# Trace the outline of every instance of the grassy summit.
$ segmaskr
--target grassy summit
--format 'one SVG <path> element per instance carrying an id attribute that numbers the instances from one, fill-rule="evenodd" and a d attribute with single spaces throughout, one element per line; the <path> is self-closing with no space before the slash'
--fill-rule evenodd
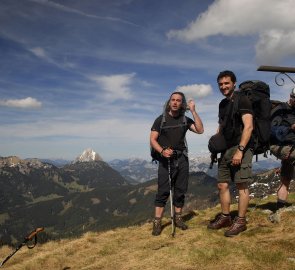
<path id="1" fill-rule="evenodd" d="M 33 250 L 25 247 L 18 251 L 2 268 L 15 270 L 54 269 L 115 269 L 119 270 L 128 269 L 140 270 L 147 269 L 173 269 L 177 270 L 202 269 L 225 269 L 229 270 L 234 269 L 273 269 L 288 270 L 295 269 L 295 210 L 282 212 L 280 223 L 271 223 L 268 219 L 270 213 L 266 209 L 272 208 L 276 199 L 273 195 L 266 199 L 251 201 L 248 213 L 248 230 L 233 238 L 227 238 L 223 236 L 224 230 L 210 231 L 206 229 L 206 225 L 219 211 L 219 206 L 204 210 L 191 212 L 185 216 L 190 230 L 182 231 L 177 229 L 175 238 L 170 237 L 171 227 L 167 218 L 165 227 L 161 235 L 157 237 L 151 236 L 151 222 L 143 225 L 117 229 L 99 233 L 89 232 L 77 239 L 54 241 L 43 244 L 38 244 Z M 3 260 L 13 250 L 6 246 L 0 249 L 0 256 Z M 291 203 L 295 204 L 295 192 L 288 197 Z M 231 213 L 235 214 L 237 205 L 234 205 Z"/>

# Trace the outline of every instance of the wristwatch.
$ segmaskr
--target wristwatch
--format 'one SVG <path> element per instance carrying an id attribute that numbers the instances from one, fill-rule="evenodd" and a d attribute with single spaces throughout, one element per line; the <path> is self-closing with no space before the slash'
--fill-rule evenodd
<path id="1" fill-rule="evenodd" d="M 244 152 L 245 148 L 244 146 L 240 145 L 238 145 L 238 150 L 241 150 L 239 151 Z"/>

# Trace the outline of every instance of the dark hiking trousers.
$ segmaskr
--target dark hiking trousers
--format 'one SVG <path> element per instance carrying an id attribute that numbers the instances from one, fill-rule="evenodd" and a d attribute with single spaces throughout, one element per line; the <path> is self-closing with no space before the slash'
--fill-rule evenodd
<path id="1" fill-rule="evenodd" d="M 185 192 L 186 194 L 188 186 L 189 170 L 189 164 L 188 159 L 185 155 L 181 154 L 176 158 L 171 159 L 170 165 L 171 169 L 171 173 L 172 185 L 174 191 L 173 198 L 173 205 L 177 207 L 182 208 L 184 204 L 185 196 Z M 158 190 L 155 201 L 155 206 L 158 207 L 165 207 L 165 206 L 170 194 L 170 190 L 168 170 L 168 159 L 164 159 L 159 162 L 158 175 Z"/>

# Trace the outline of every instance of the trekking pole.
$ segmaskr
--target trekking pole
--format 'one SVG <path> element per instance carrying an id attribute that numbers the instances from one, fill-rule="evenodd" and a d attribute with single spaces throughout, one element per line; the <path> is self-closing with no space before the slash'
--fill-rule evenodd
<path id="1" fill-rule="evenodd" d="M 170 206 L 171 220 L 172 230 L 171 234 L 173 238 L 175 235 L 175 229 L 174 218 L 174 214 L 173 197 L 172 183 L 171 174 L 171 170 L 170 157 L 168 160 L 168 174 L 169 178 L 170 194 Z"/>
<path id="2" fill-rule="evenodd" d="M 27 245 L 28 248 L 31 249 L 35 247 L 37 243 L 37 235 L 38 233 L 43 231 L 45 229 L 42 227 L 40 228 L 38 228 L 33 231 L 28 235 L 27 235 L 22 243 L 8 256 L 4 259 L 0 265 L 1 268 L 17 251 L 22 247 L 22 246 Z M 34 237 L 34 244 L 31 246 L 30 247 L 27 243 L 33 239 Z"/>

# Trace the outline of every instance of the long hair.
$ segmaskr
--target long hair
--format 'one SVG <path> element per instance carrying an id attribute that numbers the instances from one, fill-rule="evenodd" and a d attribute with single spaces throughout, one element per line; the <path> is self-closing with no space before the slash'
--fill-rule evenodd
<path id="1" fill-rule="evenodd" d="M 180 110 L 180 115 L 186 114 L 185 113 L 187 108 L 187 104 L 185 96 L 182 92 L 176 91 L 177 92 L 173 92 L 170 96 L 169 100 L 166 102 L 166 106 L 165 110 L 167 113 L 170 109 L 169 102 L 170 104 L 171 97 L 175 94 L 177 94 L 181 96 L 182 98 L 182 104 Z"/>

